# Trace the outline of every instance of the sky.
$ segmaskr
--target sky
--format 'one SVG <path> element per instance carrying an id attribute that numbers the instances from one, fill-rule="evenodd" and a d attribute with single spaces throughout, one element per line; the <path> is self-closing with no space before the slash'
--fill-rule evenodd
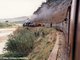
<path id="1" fill-rule="evenodd" d="M 0 18 L 2 19 L 7 18 L 11 18 L 25 16 L 30 16 L 34 13 L 33 12 L 37 10 L 38 8 L 42 3 L 42 2 L 46 2 L 46 0 L 0 0 Z"/>

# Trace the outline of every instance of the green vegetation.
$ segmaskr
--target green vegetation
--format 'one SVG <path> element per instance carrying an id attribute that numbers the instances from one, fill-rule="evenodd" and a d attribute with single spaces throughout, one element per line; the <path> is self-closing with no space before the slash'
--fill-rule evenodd
<path id="1" fill-rule="evenodd" d="M 6 56 L 19 57 L 27 56 L 29 53 L 29 51 L 30 53 L 33 48 L 33 44 L 35 39 L 34 33 L 30 31 L 25 28 L 19 28 L 18 30 L 14 32 L 14 34 L 9 36 L 9 39 L 7 43 L 6 42 L 6 47 L 5 48 L 8 52 L 9 53 L 4 55 Z"/>
<path id="2" fill-rule="evenodd" d="M 6 44 L 5 50 L 6 50 L 8 51 L 4 54 L 2 55 L 5 57 L 26 57 L 30 59 L 28 60 L 47 60 L 49 56 L 51 51 L 52 51 L 53 48 L 55 43 L 56 37 L 55 36 L 57 35 L 55 35 L 56 31 L 54 28 L 37 27 L 31 28 L 30 27 L 26 28 L 20 27 L 22 28 L 18 28 L 13 34 L 14 35 L 10 35 L 9 38 L 8 42 Z M 54 39 L 53 36 L 55 37 L 55 38 Z"/>
<path id="3" fill-rule="evenodd" d="M 4 23 L 0 23 L 0 28 L 11 27 L 15 25 L 15 24 L 10 23 L 6 22 Z"/>

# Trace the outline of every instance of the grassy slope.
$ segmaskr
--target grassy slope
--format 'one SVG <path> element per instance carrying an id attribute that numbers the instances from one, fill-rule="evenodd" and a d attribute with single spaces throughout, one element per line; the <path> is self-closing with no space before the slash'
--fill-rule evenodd
<path id="1" fill-rule="evenodd" d="M 50 54 L 50 53 L 52 50 L 54 46 L 56 38 L 56 33 L 57 31 L 55 29 L 51 28 L 37 28 L 38 31 L 40 31 L 40 30 L 44 32 L 44 33 L 48 33 L 45 35 L 45 37 L 40 36 L 37 40 L 36 42 L 35 40 L 34 48 L 32 52 L 28 55 L 29 60 L 47 60 Z"/>
<path id="2" fill-rule="evenodd" d="M 30 52 L 28 56 L 25 56 L 30 59 L 28 60 L 47 60 L 54 46 L 56 39 L 56 34 L 57 30 L 53 28 L 37 27 L 33 28 L 35 27 L 31 28 L 27 28 L 28 30 L 29 31 L 33 32 L 33 33 L 37 32 L 35 33 L 39 33 L 39 36 L 36 37 L 37 40 L 34 40 L 34 43 L 32 51 Z M 18 32 L 18 34 L 22 31 L 23 31 L 23 34 L 25 35 L 21 35 L 22 36 L 23 36 L 23 40 L 24 40 L 24 36 L 26 37 L 25 34 L 27 32 L 27 30 L 25 30 L 26 28 L 22 29 L 24 28 L 21 29 L 23 30 L 19 29 L 21 30 L 16 33 L 15 31 L 16 35 L 17 35 Z M 42 32 L 44 32 L 44 37 L 42 33 Z M 22 39 L 22 37 L 20 38 Z M 22 49 L 23 49 L 23 48 L 22 47 Z M 10 56 L 11 56 L 11 55 L 10 54 Z"/>

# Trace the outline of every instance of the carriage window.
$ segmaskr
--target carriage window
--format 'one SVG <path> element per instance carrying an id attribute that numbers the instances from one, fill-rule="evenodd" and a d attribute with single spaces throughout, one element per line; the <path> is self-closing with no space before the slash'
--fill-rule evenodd
<path id="1" fill-rule="evenodd" d="M 6 59 L 13 60 L 11 59 L 20 60 L 69 60 L 72 53 L 71 52 L 71 46 L 72 42 L 70 38 L 71 37 L 70 35 L 72 28 L 71 17 L 72 13 L 71 13 L 73 9 L 72 8 L 72 0 L 10 0 L 4 1 L 6 0 L 0 0 L 0 59 L 2 60 Z"/>

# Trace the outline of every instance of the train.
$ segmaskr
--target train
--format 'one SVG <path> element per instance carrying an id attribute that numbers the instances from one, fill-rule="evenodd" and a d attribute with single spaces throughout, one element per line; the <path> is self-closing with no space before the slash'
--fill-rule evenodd
<path id="1" fill-rule="evenodd" d="M 80 60 L 80 16 L 79 18 L 80 14 L 80 4 L 79 0 L 72 0 L 70 7 L 69 5 L 68 7 L 65 11 L 65 12 L 69 11 L 70 15 L 69 13 L 69 18 L 68 31 L 68 43 L 70 47 L 70 51 L 69 60 Z M 42 21 L 38 23 L 28 22 L 23 24 L 24 28 L 26 26 L 30 27 L 34 27 L 45 26 L 45 25 L 41 23 L 45 21 Z M 65 20 L 65 18 L 64 19 L 60 19 L 58 22 L 58 18 L 54 21 L 50 20 L 50 22 L 55 23 L 59 23 Z M 54 18 L 56 18 L 56 15 L 58 14 L 54 15 Z M 66 14 L 68 13 L 64 14 L 65 16 L 64 17 L 66 17 Z M 60 15 L 59 13 L 60 17 L 63 17 L 61 15 Z M 79 15 L 78 13 L 79 11 Z M 35 20 L 34 22 L 36 22 Z M 67 11 L 67 9 L 68 9 L 68 10 Z M 63 12 L 64 12 L 64 11 L 63 10 Z M 62 14 L 62 13 L 61 12 L 61 14 Z"/>
<path id="2" fill-rule="evenodd" d="M 37 23 L 29 21 L 30 22 L 25 22 L 23 25 L 23 27 L 27 27 L 25 26 L 30 27 L 41 27 L 46 26 L 42 23 Z"/>

